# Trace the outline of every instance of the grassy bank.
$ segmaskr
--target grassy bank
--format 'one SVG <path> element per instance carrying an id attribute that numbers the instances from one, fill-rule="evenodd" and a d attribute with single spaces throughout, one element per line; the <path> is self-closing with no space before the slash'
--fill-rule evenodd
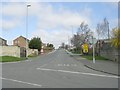
<path id="1" fill-rule="evenodd" d="M 81 57 L 88 59 L 89 60 L 93 60 L 93 56 L 91 55 L 84 55 Z M 106 58 L 101 56 L 95 56 L 95 59 L 98 60 L 110 60 Z"/>
<path id="2" fill-rule="evenodd" d="M 11 56 L 0 56 L 0 62 L 12 62 L 17 61 L 26 60 L 25 56 L 24 58 L 20 58 Z"/>

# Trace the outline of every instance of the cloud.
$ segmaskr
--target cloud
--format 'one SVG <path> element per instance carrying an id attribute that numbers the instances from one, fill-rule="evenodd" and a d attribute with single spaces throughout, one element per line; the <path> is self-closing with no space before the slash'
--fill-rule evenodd
<path id="1" fill-rule="evenodd" d="M 89 8 L 85 8 L 83 11 L 79 12 L 66 9 L 65 9 L 61 6 L 57 11 L 51 4 L 47 3 L 28 3 L 31 4 L 31 7 L 29 8 L 28 9 L 29 16 L 33 16 L 37 17 L 38 22 L 37 23 L 37 29 L 32 32 L 32 36 L 40 36 L 42 39 L 42 41 L 47 43 L 49 42 L 55 44 L 56 47 L 63 42 L 68 42 L 68 36 L 71 36 L 71 26 L 72 26 L 76 27 L 80 25 L 80 23 L 84 21 L 88 24 L 91 23 L 90 16 L 92 10 Z M 11 20 L 3 20 L 3 25 L 4 29 L 10 29 L 15 28 L 22 23 L 21 21 L 24 16 L 25 19 L 26 13 L 26 9 L 27 11 L 26 5 L 28 4 L 24 3 L 9 3 L 9 4 L 4 6 L 3 8 L 3 12 L 2 12 L 4 16 L 8 16 L 15 17 Z"/>
<path id="2" fill-rule="evenodd" d="M 4 0 L 4 2 L 119 2 L 119 0 L 83 0 L 85 1 L 81 0 Z"/>
<path id="3" fill-rule="evenodd" d="M 53 9 L 53 7 L 49 5 L 44 5 L 40 8 L 42 8 L 39 15 L 39 21 L 40 21 L 38 26 L 42 27 L 40 28 L 49 29 L 54 28 L 54 29 L 59 27 L 63 27 L 67 28 L 71 26 L 76 26 L 80 25 L 81 22 L 85 21 L 86 23 L 90 23 L 90 20 L 86 13 L 89 13 L 86 11 L 81 13 L 83 13 L 87 16 L 85 16 L 81 14 L 79 13 L 81 12 L 77 12 L 69 10 L 62 9 L 62 7 L 57 11 Z"/>
<path id="4" fill-rule="evenodd" d="M 1 26 L 0 27 L 4 30 L 11 30 L 21 25 L 22 23 L 22 19 L 25 15 L 26 17 L 26 12 L 25 5 L 23 3 L 19 3 L 13 2 L 15 3 L 8 2 L 10 3 L 3 3 L 2 10 L 0 13 L 2 15 L 2 19 Z"/>
<path id="5" fill-rule="evenodd" d="M 35 30 L 37 31 L 33 32 L 33 38 L 34 36 L 37 37 L 35 36 L 41 37 L 42 41 L 45 43 L 53 43 L 56 48 L 58 48 L 59 44 L 60 46 L 62 42 L 65 42 L 67 45 L 68 41 L 68 36 L 71 36 L 71 32 L 66 30 L 62 30 L 58 31 L 54 30 L 53 32 L 49 32 L 46 30 Z"/>
<path id="6" fill-rule="evenodd" d="M 40 9 L 37 9 L 38 21 L 37 31 L 36 29 L 33 33 L 33 36 L 40 36 L 42 38 L 43 42 L 47 42 L 48 44 L 48 42 L 52 43 L 57 47 L 63 42 L 69 43 L 68 42 L 68 36 L 72 36 L 71 33 L 71 26 L 76 27 L 78 27 L 79 26 L 81 22 L 85 21 L 88 25 L 89 24 L 91 20 L 90 20 L 89 16 L 91 13 L 91 9 L 84 8 L 86 9 L 82 11 L 81 10 L 82 14 L 80 14 L 80 12 L 73 11 L 64 9 L 65 8 L 61 7 L 56 11 L 50 4 L 47 3 L 43 4 L 43 2 L 41 6 L 41 4 L 31 5 L 30 11 L 28 11 L 32 14 L 37 12 L 33 11 L 35 10 L 35 6 L 36 7 Z M 32 9 L 33 7 L 34 9 Z"/>
<path id="7" fill-rule="evenodd" d="M 2 3 L 4 4 L 2 8 L 2 15 L 4 16 L 5 15 L 9 16 L 18 17 L 25 16 L 26 14 L 26 8 L 24 3 L 14 3 L 16 2 L 12 3 L 8 2 L 10 3 Z M 5 6 L 5 4 L 6 4 L 6 5 Z"/>
<path id="8" fill-rule="evenodd" d="M 9 30 L 15 28 L 15 27 L 20 25 L 21 23 L 19 21 L 15 20 L 10 21 L 6 20 L 2 20 L 2 24 L 1 25 L 3 26 L 1 26 L 3 30 Z"/>

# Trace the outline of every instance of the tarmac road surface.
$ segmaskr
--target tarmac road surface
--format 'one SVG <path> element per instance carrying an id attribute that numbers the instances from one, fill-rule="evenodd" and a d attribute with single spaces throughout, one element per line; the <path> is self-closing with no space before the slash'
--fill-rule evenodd
<path id="1" fill-rule="evenodd" d="M 61 50 L 56 50 L 46 55 L 44 55 L 29 59 L 30 60 L 25 61 L 10 63 L 6 63 L 2 64 L 2 75 L 0 78 L 1 80 L 2 78 L 2 88 L 118 88 L 118 77 L 113 75 L 107 74 L 100 72 L 95 71 L 90 69 L 86 67 L 79 61 L 78 61 L 71 57 L 70 56 L 64 49 L 59 49 Z"/>

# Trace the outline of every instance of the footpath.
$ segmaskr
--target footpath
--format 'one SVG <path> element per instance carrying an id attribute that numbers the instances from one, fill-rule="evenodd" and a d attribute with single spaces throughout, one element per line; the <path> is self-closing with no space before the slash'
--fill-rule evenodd
<path id="1" fill-rule="evenodd" d="M 109 61 L 107 60 L 108 61 L 104 60 L 96 60 L 94 64 L 92 60 L 88 60 L 85 58 L 84 58 L 80 55 L 74 55 L 70 54 L 67 50 L 67 53 L 78 61 L 79 61 L 84 64 L 85 67 L 92 69 L 96 71 L 103 72 L 109 74 L 120 76 L 120 72 L 118 72 L 118 67 L 119 69 L 120 64 L 116 63 L 118 62 Z"/>

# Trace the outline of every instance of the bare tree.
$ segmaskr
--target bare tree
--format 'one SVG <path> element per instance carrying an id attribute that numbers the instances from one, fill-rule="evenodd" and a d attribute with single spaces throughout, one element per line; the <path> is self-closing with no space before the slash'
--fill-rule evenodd
<path id="1" fill-rule="evenodd" d="M 110 38 L 109 31 L 109 23 L 107 19 L 105 17 L 103 21 L 102 22 L 102 23 L 97 24 L 96 32 L 97 32 L 99 40 L 100 38 L 104 39 L 108 39 L 107 38 L 109 39 Z"/>
<path id="2" fill-rule="evenodd" d="M 83 21 L 80 25 L 80 27 L 78 31 L 79 32 L 77 32 L 80 37 L 80 40 L 81 44 L 85 43 L 85 42 L 89 43 L 90 35 L 91 30 L 90 29 L 88 26 L 88 24 L 85 24 Z"/>
<path id="3" fill-rule="evenodd" d="M 98 36 L 98 40 L 99 40 L 101 33 L 100 24 L 97 24 L 97 26 L 96 31 Z"/>
<path id="4" fill-rule="evenodd" d="M 74 45 L 76 47 L 81 47 L 81 45 L 85 43 L 89 43 L 90 35 L 91 30 L 89 28 L 87 23 L 86 25 L 83 21 L 80 25 L 80 26 L 76 34 L 72 37 L 71 41 L 72 45 Z"/>
<path id="5" fill-rule="evenodd" d="M 98 55 L 100 55 L 100 39 L 107 39 L 108 38 L 109 39 L 110 38 L 109 31 L 109 23 L 107 19 L 105 17 L 103 21 L 101 22 L 103 23 L 98 23 L 96 29 L 96 30 L 98 37 Z"/>
<path id="6" fill-rule="evenodd" d="M 71 44 L 76 47 L 79 47 L 80 36 L 78 34 L 74 34 L 74 35 L 71 39 Z"/>

